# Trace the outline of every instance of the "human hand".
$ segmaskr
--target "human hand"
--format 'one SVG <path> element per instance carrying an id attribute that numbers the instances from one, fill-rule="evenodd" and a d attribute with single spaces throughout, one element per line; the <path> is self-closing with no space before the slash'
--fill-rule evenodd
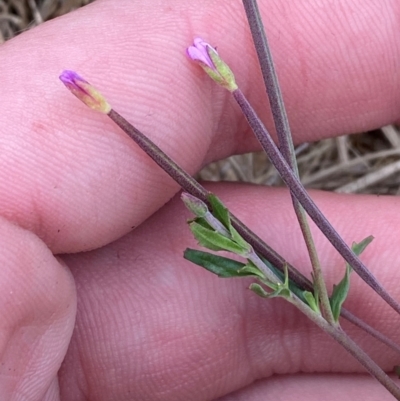
<path id="1" fill-rule="evenodd" d="M 182 259 L 183 249 L 194 244 L 185 222 L 188 215 L 177 197 L 165 205 L 179 188 L 108 119 L 87 109 L 67 92 L 57 78 L 62 69 L 76 69 L 105 95 L 111 104 L 192 174 L 208 161 L 259 148 L 230 96 L 184 57 L 184 48 L 198 35 L 216 45 L 233 70 L 239 83 L 257 109 L 266 101 L 241 2 L 145 2 L 113 2 L 104 0 L 26 33 L 0 47 L 2 87 L 0 126 L 0 210 L 1 272 L 0 276 L 1 332 L 0 395 L 6 400 L 210 400 L 225 396 L 224 400 L 315 399 L 392 399 L 362 368 L 327 336 L 282 300 L 263 301 L 247 290 L 246 280 L 221 280 Z M 383 1 L 378 5 L 357 1 L 321 5 L 314 0 L 305 0 L 289 6 L 265 0 L 261 4 L 296 143 L 382 126 L 398 118 L 400 45 L 397 40 L 400 8 L 395 1 Z M 363 255 L 365 263 L 393 296 L 397 297 L 399 214 L 397 197 L 343 196 L 314 191 L 312 197 L 349 244 L 371 234 L 377 238 Z M 287 190 L 230 184 L 214 184 L 209 186 L 244 222 L 304 273 L 309 275 L 309 264 Z M 396 316 L 354 275 L 347 308 L 395 339 Z M 344 328 L 388 371 L 399 357 L 347 324 Z M 315 236 L 328 283 L 337 282 L 344 264 L 324 238 Z"/>

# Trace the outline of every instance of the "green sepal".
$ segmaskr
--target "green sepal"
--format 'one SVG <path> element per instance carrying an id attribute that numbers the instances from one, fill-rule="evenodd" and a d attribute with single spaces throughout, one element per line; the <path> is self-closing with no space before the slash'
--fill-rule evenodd
<path id="1" fill-rule="evenodd" d="M 203 66 L 203 68 L 209 75 L 213 80 L 226 89 L 232 92 L 237 89 L 237 85 L 235 81 L 235 78 L 233 73 L 229 67 L 220 57 L 216 50 L 210 47 L 207 47 L 207 51 L 215 67 L 215 71 L 207 66 Z"/>
<path id="2" fill-rule="evenodd" d="M 224 278 L 254 276 L 258 277 L 258 275 L 250 271 L 243 271 L 242 269 L 248 266 L 243 263 L 224 257 L 201 251 L 188 248 L 184 253 L 184 258 L 196 264 L 217 275 L 222 278 Z"/>
<path id="3" fill-rule="evenodd" d="M 338 284 L 333 286 L 332 294 L 330 298 L 330 302 L 333 315 L 336 322 L 339 320 L 341 309 L 344 302 L 348 295 L 349 290 L 350 286 L 350 274 L 352 271 L 351 267 L 347 262 L 344 276 L 342 280 Z M 370 236 L 363 240 L 359 243 L 353 243 L 352 248 L 353 251 L 358 257 L 372 241 L 374 237 Z"/>

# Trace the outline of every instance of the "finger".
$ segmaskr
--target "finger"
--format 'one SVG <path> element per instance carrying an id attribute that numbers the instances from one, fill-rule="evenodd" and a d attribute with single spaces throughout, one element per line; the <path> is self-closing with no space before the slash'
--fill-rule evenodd
<path id="1" fill-rule="evenodd" d="M 248 385 L 256 380 L 278 374 L 292 374 L 300 372 L 364 372 L 363 368 L 338 345 L 290 305 L 279 299 L 268 300 L 260 299 L 247 289 L 252 280 L 220 279 L 182 259 L 184 248 L 196 246 L 185 223 L 180 201 L 175 199 L 134 232 L 113 244 L 94 252 L 66 257 L 79 286 L 80 303 L 75 334 L 62 371 L 61 393 L 75 400 L 86 399 L 129 400 L 134 388 L 137 399 L 180 399 L 201 400 L 218 398 Z M 312 196 L 348 243 L 361 240 L 371 234 L 377 238 L 362 255 L 365 263 L 393 296 L 399 296 L 398 283 L 400 272 L 393 267 L 398 265 L 397 239 L 399 234 L 398 200 L 394 198 L 342 196 L 316 192 Z M 290 198 L 286 191 L 246 186 L 220 185 L 209 187 L 226 201 L 231 210 L 294 265 L 310 277 L 311 268 L 294 213 L 290 212 Z M 394 313 L 357 276 L 352 275 L 350 297 L 346 302 L 346 307 L 391 338 L 396 338 L 397 325 Z M 391 370 L 399 357 L 352 325 L 344 323 L 344 328 L 385 370 Z M 344 265 L 331 245 L 317 232 L 316 243 L 329 289 L 343 277 Z"/>
<path id="2" fill-rule="evenodd" d="M 177 0 L 161 7 L 159 2 L 151 1 L 142 8 L 135 2 L 102 1 L 30 31 L 1 47 L 2 96 L 0 100 L 2 142 L 0 186 L 0 208 L 2 215 L 35 232 L 55 252 L 73 252 L 99 247 L 117 238 L 139 224 L 168 200 L 177 190 L 177 186 L 104 116 L 100 116 L 88 110 L 67 92 L 56 78 L 64 68 L 76 69 L 101 90 L 115 107 L 147 134 L 184 168 L 193 173 L 208 161 L 236 152 L 254 149 L 257 145 L 238 109 L 225 91 L 218 87 L 195 65 L 187 60 L 184 50 L 197 34 L 219 46 L 221 54 L 236 72 L 238 81 L 259 111 L 265 99 L 241 3 L 232 1 L 189 3 Z M 399 7 L 397 2 L 387 0 L 379 3 L 338 1 L 324 4 L 304 0 L 284 9 L 278 3 L 264 0 L 262 6 L 296 141 L 309 140 L 319 137 L 375 127 L 398 117 L 400 43 L 397 39 Z"/>
<path id="3" fill-rule="evenodd" d="M 40 400 L 54 388 L 57 372 L 66 353 L 74 325 L 76 305 L 75 290 L 73 280 L 69 271 L 55 259 L 46 246 L 35 235 L 0 219 L 0 241 L 1 245 L 0 260 L 0 302 L 2 306 L 0 310 L 0 392 L 2 399 L 36 401 Z"/>
<path id="4" fill-rule="evenodd" d="M 393 396 L 382 388 L 378 382 L 368 375 L 343 375 L 308 374 L 304 375 L 276 376 L 269 379 L 260 381 L 244 389 L 227 396 L 219 399 L 218 401 L 264 401 L 267 399 L 283 399 L 287 401 L 319 400 L 332 401 L 339 399 L 343 401 L 351 401 L 355 399 L 361 399 L 367 401 L 393 401 Z"/>

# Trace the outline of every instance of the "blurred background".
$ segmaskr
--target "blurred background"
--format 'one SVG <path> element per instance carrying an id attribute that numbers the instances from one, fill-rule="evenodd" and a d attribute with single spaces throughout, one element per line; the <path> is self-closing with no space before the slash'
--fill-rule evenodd
<path id="1" fill-rule="evenodd" d="M 321 189 L 344 193 L 400 194 L 400 138 L 398 126 L 390 125 L 379 130 L 310 143 L 304 143 L 296 148 L 301 179 L 306 187 Z M 90 3 L 95 0 L 0 0 L 0 45 L 20 33 L 44 22 Z M 205 168 L 198 174 L 198 178 L 211 181 L 241 181 L 274 186 L 282 185 L 281 179 L 262 152 L 231 157 L 211 164 Z"/>

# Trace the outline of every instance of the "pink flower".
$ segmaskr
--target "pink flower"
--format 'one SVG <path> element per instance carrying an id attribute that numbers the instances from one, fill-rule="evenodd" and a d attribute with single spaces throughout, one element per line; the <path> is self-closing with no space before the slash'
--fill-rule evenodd
<path id="1" fill-rule="evenodd" d="M 73 71 L 66 70 L 62 72 L 59 78 L 70 91 L 79 99 L 89 107 L 94 110 L 107 114 L 111 111 L 111 107 L 100 92 L 97 91 L 90 83 L 83 79 L 80 75 Z"/>
<path id="2" fill-rule="evenodd" d="M 221 59 L 215 48 L 200 38 L 195 38 L 193 44 L 194 45 L 188 47 L 186 51 L 189 58 L 193 61 L 197 62 L 210 77 L 218 84 L 232 92 L 238 88 L 236 84 L 234 76 L 228 65 Z"/>
<path id="3" fill-rule="evenodd" d="M 196 61 L 203 64 L 208 67 L 216 71 L 216 67 L 213 62 L 210 56 L 210 51 L 217 53 L 215 49 L 201 38 L 195 38 L 193 44 L 187 48 L 187 54 L 191 60 Z"/>

